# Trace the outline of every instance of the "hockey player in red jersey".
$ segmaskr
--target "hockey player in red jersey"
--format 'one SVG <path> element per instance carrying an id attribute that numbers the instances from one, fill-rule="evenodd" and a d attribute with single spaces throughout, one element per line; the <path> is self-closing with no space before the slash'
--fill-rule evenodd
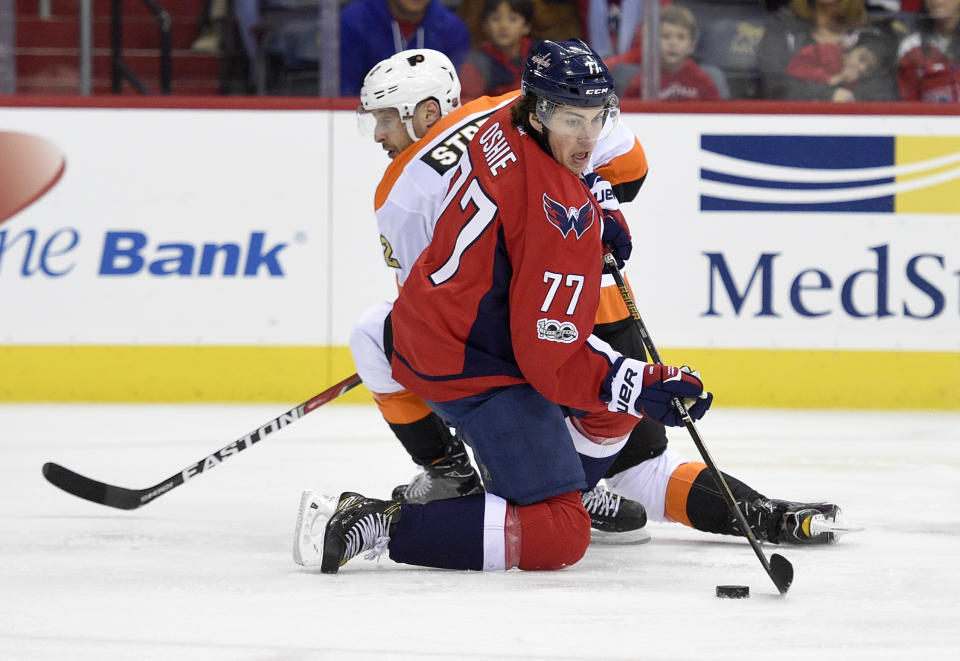
<path id="1" fill-rule="evenodd" d="M 486 121 L 454 171 L 430 247 L 419 257 L 393 309 L 394 377 L 426 400 L 472 447 L 488 493 L 403 506 L 346 492 L 335 503 L 311 501 L 325 532 L 306 543 L 298 539 L 300 559 L 331 573 L 360 552 L 389 552 L 393 560 L 417 565 L 465 569 L 549 569 L 571 565 L 581 558 L 589 540 L 590 522 L 579 492 L 598 483 L 640 416 L 678 425 L 668 401 L 674 396 L 687 398 L 695 420 L 707 411 L 712 400 L 696 376 L 676 368 L 649 364 L 623 356 L 591 334 L 599 303 L 602 235 L 607 219 L 583 178 L 598 138 L 617 124 L 618 109 L 612 79 L 599 58 L 583 42 L 544 43 L 531 57 L 524 75 L 524 95 Z"/>
<path id="2" fill-rule="evenodd" d="M 460 107 L 458 78 L 447 56 L 427 48 L 400 52 L 375 66 L 365 79 L 361 95 L 360 121 L 392 159 L 376 191 L 374 206 L 385 262 L 394 271 L 398 286 L 402 287 L 414 262 L 429 242 L 449 183 L 443 183 L 482 123 L 496 110 L 516 99 L 519 91 L 494 98 L 482 97 Z M 384 338 L 384 322 L 393 305 L 390 301 L 372 307 L 357 321 L 351 334 L 351 350 L 357 370 L 376 401 L 386 422 L 422 471 L 409 483 L 394 490 L 394 499 L 416 503 L 482 492 L 482 486 L 461 443 L 421 399 L 393 380 L 388 358 L 389 340 Z M 582 495 L 594 527 L 594 538 L 623 543 L 650 539 L 643 529 L 647 517 L 640 503 L 627 501 L 600 486 Z M 599 142 L 590 165 L 604 172 L 624 195 L 633 196 L 646 173 L 646 158 L 635 136 L 622 125 Z M 615 291 L 607 291 L 598 319 L 620 319 L 627 313 Z M 608 183 L 606 193 L 613 195 Z"/>
<path id="3" fill-rule="evenodd" d="M 643 502 L 656 520 L 673 520 L 707 531 L 737 535 L 736 527 L 702 463 L 686 461 L 667 446 L 662 425 L 649 415 L 634 428 L 630 441 L 607 472 L 608 480 L 616 489 Z M 392 521 L 397 510 L 380 501 L 373 501 L 347 492 L 340 499 L 339 515 L 325 532 L 323 527 L 331 517 L 333 505 L 318 498 L 302 499 L 295 553 L 299 564 L 320 564 L 325 534 L 351 539 L 342 561 L 348 559 L 369 542 L 369 535 L 356 532 L 362 529 L 383 531 L 381 511 L 390 511 Z M 813 520 L 829 520 L 839 509 L 829 504 L 807 504 L 770 500 L 728 475 L 727 480 L 758 537 L 767 541 L 794 543 L 824 543 L 835 539 L 834 534 L 818 532 L 807 525 Z M 604 444 L 592 442 L 604 436 L 590 436 L 587 429 L 592 420 L 588 417 L 570 421 L 567 432 L 582 452 L 581 461 L 595 475 L 623 443 Z M 643 357 L 642 346 L 630 319 L 614 318 L 596 326 L 613 345 L 635 357 Z M 576 227 L 587 227 L 587 216 L 583 206 L 564 207 L 544 200 L 542 206 L 544 217 L 559 233 L 576 234 Z M 562 344 L 572 342 L 572 328 L 560 320 L 537 317 L 538 332 Z M 586 152 L 575 144 L 572 152 L 563 139 L 563 126 L 552 135 L 560 137 L 558 158 L 570 171 L 579 170 Z M 617 217 L 615 199 L 596 176 L 589 172 L 583 181 L 592 187 L 605 208 L 603 215 Z M 563 280 L 558 271 L 545 272 L 542 281 L 554 290 L 552 297 L 561 296 L 570 286 L 577 290 L 578 278 Z M 510 153 L 483 130 L 476 139 L 487 135 L 487 143 L 480 148 L 495 166 L 498 156 L 510 160 Z M 454 197 L 472 186 L 461 169 L 450 182 Z M 485 419 L 503 424 L 504 415 L 494 407 L 477 416 L 476 424 L 486 425 Z M 518 433 L 511 411 L 504 437 Z M 496 300 L 485 296 L 479 310 L 496 309 Z M 425 330 L 424 338 L 430 338 L 435 325 L 448 323 L 441 316 Z M 417 562 L 401 550 L 391 554 L 396 560 Z M 618 243 L 616 235 L 608 232 L 603 236 L 607 242 Z M 429 339 L 427 361 L 438 346 Z M 484 479 L 490 483 L 495 481 L 485 464 Z M 647 403 L 648 414 L 658 412 L 654 404 Z M 583 119 L 566 117 L 567 122 L 575 124 Z M 479 355 L 474 346 L 463 354 Z M 473 203 L 467 203 L 466 212 L 475 209 Z M 616 223 L 605 222 L 605 227 L 615 227 Z M 544 149 L 553 150 L 548 140 Z M 421 310 L 423 306 L 411 304 L 414 309 Z M 482 332 L 472 339 L 484 339 Z M 527 135 L 538 136 L 534 130 Z M 483 211 L 478 205 L 476 215 Z M 529 481 L 525 475 L 519 481 Z"/>

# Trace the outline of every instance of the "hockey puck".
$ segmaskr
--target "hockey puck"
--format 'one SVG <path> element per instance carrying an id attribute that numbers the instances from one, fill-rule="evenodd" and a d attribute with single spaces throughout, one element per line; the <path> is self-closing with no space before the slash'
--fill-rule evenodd
<path id="1" fill-rule="evenodd" d="M 721 598 L 738 599 L 749 598 L 749 586 L 739 585 L 718 585 L 716 588 L 716 597 Z"/>

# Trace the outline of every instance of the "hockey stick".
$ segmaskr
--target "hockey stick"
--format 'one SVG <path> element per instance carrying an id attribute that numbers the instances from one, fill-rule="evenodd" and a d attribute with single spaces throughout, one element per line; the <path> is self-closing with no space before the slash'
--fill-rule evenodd
<path id="1" fill-rule="evenodd" d="M 783 556 L 773 553 L 768 561 L 757 539 L 748 524 L 723 476 L 710 455 L 695 425 L 682 401 L 677 397 L 673 397 L 672 402 L 703 459 L 725 502 L 767 573 L 781 594 L 786 594 L 792 584 L 794 573 L 792 564 Z M 661 357 L 640 315 L 631 293 L 619 270 L 612 254 L 608 253 L 604 255 L 605 264 L 609 269 L 618 287 L 621 296 L 636 324 L 643 342 L 653 361 L 658 364 L 662 364 Z"/>
<path id="2" fill-rule="evenodd" d="M 262 440 L 269 434 L 283 428 L 360 384 L 361 378 L 354 374 L 277 417 L 244 436 L 216 451 L 157 484 L 143 489 L 132 489 L 106 484 L 81 475 L 55 463 L 45 463 L 42 469 L 44 477 L 53 485 L 71 494 L 89 501 L 124 510 L 136 509 L 216 466 L 226 459 L 248 448 Z"/>

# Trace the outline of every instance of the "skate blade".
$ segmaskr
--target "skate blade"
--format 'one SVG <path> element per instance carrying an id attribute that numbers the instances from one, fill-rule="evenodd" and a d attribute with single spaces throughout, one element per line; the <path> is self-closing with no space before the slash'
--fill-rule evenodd
<path id="1" fill-rule="evenodd" d="M 595 544 L 602 545 L 636 545 L 648 543 L 651 539 L 649 531 L 645 528 L 641 528 L 636 530 L 625 532 L 606 532 L 595 529 L 591 529 L 591 545 Z"/>
<path id="2" fill-rule="evenodd" d="M 319 566 L 321 557 L 321 551 L 314 542 L 313 529 L 319 525 L 321 530 L 325 529 L 326 523 L 334 514 L 337 503 L 336 498 L 327 496 L 319 495 L 314 491 L 308 490 L 301 495 L 295 529 L 293 544 L 293 558 L 295 563 L 301 566 L 310 567 Z M 311 507 L 312 502 L 316 504 L 316 508 Z"/>
<path id="3" fill-rule="evenodd" d="M 837 541 L 842 535 L 855 532 L 864 531 L 864 527 L 855 525 L 849 522 L 844 518 L 839 518 L 833 521 L 825 519 L 821 516 L 815 516 L 810 522 L 810 532 L 812 537 L 824 533 L 831 533 L 834 537 L 834 541 Z"/>

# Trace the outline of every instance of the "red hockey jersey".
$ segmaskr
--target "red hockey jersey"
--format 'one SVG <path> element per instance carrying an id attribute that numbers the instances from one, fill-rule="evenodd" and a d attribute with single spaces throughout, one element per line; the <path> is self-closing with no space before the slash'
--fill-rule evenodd
<path id="1" fill-rule="evenodd" d="M 924 44 L 924 38 L 918 31 L 911 34 L 902 41 L 899 48 L 900 59 L 897 80 L 901 100 L 911 100 L 929 102 L 960 102 L 960 63 L 947 56 L 949 41 L 941 37 L 928 37 L 928 43 Z"/>
<path id="2" fill-rule="evenodd" d="M 677 71 L 671 71 L 665 68 L 661 68 L 660 90 L 658 96 L 659 100 L 670 101 L 707 101 L 720 100 L 720 95 L 712 78 L 692 60 L 688 59 Z M 642 73 L 637 73 L 628 83 L 623 95 L 625 99 L 642 98 Z"/>
<path id="3" fill-rule="evenodd" d="M 483 392 L 492 387 L 528 382 L 549 400 L 591 412 L 607 409 L 598 396 L 617 353 L 591 335 L 598 306 L 601 278 L 601 211 L 586 184 L 544 152 L 529 136 L 510 127 L 510 105 L 494 113 L 472 140 L 453 177 L 430 245 L 419 258 L 394 306 L 392 317 L 394 336 L 393 373 L 398 382 L 427 400 L 447 401 Z"/>

